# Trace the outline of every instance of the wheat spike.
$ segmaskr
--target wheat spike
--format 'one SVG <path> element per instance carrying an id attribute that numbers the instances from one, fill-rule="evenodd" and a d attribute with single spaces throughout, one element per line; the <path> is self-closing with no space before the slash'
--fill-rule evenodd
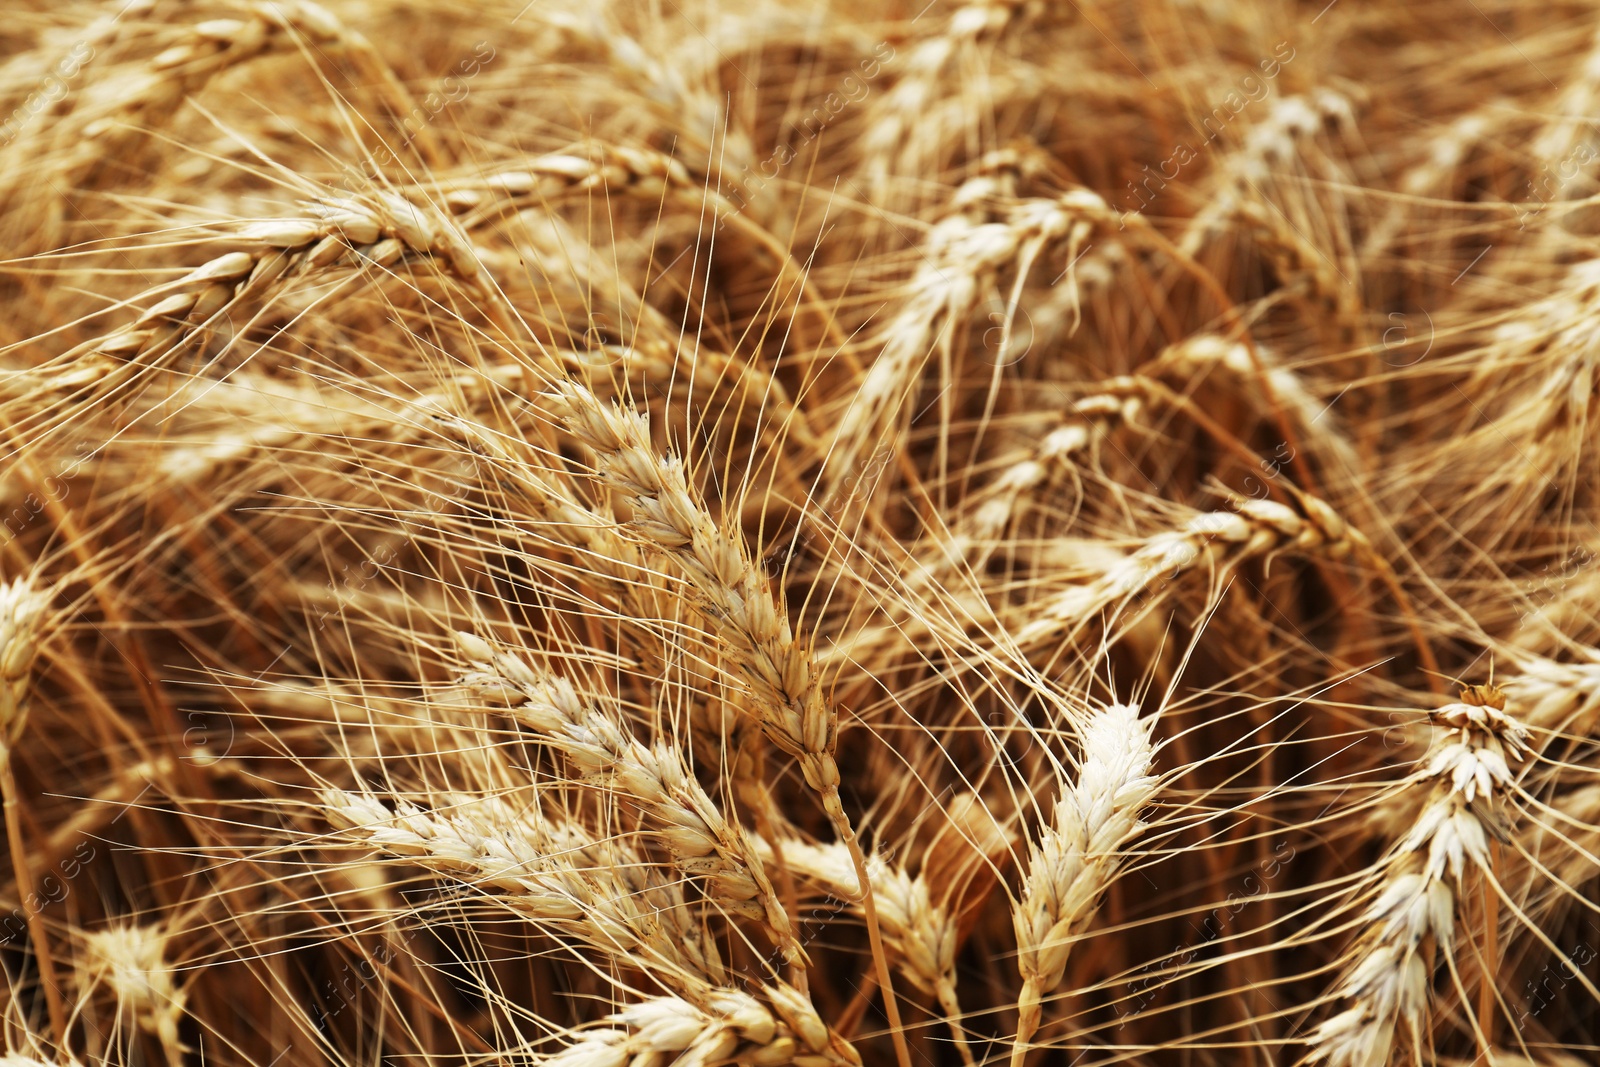
<path id="1" fill-rule="evenodd" d="M 1137 704 L 1111 704 L 1091 715 L 1082 729 L 1082 752 L 1077 780 L 1065 787 L 1037 841 L 1030 846 L 1027 872 L 1013 914 L 1018 947 L 1018 968 L 1024 983 L 1018 1002 L 1019 1023 L 1011 1063 L 1018 1067 L 1025 1061 L 1028 1045 L 1040 1024 L 1042 1001 L 1061 984 L 1073 940 L 1082 933 L 1101 897 L 1125 859 L 1125 846 L 1143 828 L 1139 816 L 1156 792 L 1159 780 L 1153 775 L 1152 719 L 1141 719 Z"/>
<path id="2" fill-rule="evenodd" d="M 739 913 L 764 921 L 789 962 L 803 965 L 807 959 L 748 834 L 725 818 L 720 808 L 695 779 L 680 750 L 664 742 L 649 747 L 632 736 L 625 727 L 585 700 L 566 679 L 542 677 L 509 652 L 498 651 L 477 635 L 457 634 L 458 645 L 478 669 L 461 683 L 474 695 L 495 696 L 512 708 L 513 715 L 562 752 L 586 776 L 604 779 L 621 795 L 629 797 L 655 817 L 670 852 L 685 873 L 703 874 L 709 879 L 715 899 Z"/>
<path id="3" fill-rule="evenodd" d="M 1431 713 L 1437 729 L 1434 748 L 1407 787 L 1431 790 L 1419 820 L 1395 846 L 1382 875 L 1377 894 L 1361 919 L 1371 932 L 1351 951 L 1355 960 L 1334 995 L 1348 1006 L 1321 1024 L 1310 1037 L 1308 1061 L 1338 1067 L 1382 1067 L 1389 1062 L 1399 1029 L 1413 1049 L 1422 1050 L 1431 983 L 1423 948 L 1430 943 L 1446 955 L 1453 954 L 1458 910 L 1464 895 L 1466 871 L 1475 867 L 1491 877 L 1489 840 L 1505 838 L 1511 825 L 1503 803 L 1515 785 L 1509 763 L 1527 756 L 1529 735 L 1525 726 L 1505 710 L 1505 695 L 1493 687 L 1464 690 L 1462 698 Z"/>

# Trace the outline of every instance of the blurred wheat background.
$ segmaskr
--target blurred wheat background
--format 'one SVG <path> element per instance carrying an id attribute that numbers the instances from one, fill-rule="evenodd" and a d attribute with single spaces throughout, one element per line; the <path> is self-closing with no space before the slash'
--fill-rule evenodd
<path id="1" fill-rule="evenodd" d="M 1595 463 L 1600 417 L 1600 9 L 1577 3 L 1164 0 L 857 3 L 8 0 L 0 27 L 0 769 L 7 848 L 0 893 L 3 1065 L 338 1067 L 777 1065 L 1581 1065 L 1600 1054 L 1600 537 Z"/>

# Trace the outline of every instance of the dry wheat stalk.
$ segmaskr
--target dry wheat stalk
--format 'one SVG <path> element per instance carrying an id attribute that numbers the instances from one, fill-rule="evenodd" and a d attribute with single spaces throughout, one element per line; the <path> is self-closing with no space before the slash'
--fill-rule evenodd
<path id="1" fill-rule="evenodd" d="M 763 424 L 790 436 L 806 454 L 820 454 L 822 447 L 804 412 L 796 406 L 788 387 L 764 367 L 741 356 L 723 353 L 699 338 L 685 338 L 678 325 L 631 287 L 609 266 L 581 253 L 585 245 L 580 235 L 554 215 L 525 209 L 519 219 L 519 233 L 532 246 L 513 255 L 486 252 L 485 261 L 499 277 L 516 277 L 531 252 L 550 287 L 571 290 L 575 305 L 565 330 L 565 345 L 543 345 L 536 355 L 562 366 L 568 375 L 593 382 L 619 370 L 637 395 L 661 383 L 681 380 L 683 385 L 712 395 L 735 388 L 740 401 L 764 414 Z M 600 344 L 595 334 L 609 332 L 598 324 L 612 318 L 628 325 L 618 331 L 623 344 Z M 491 207 L 485 214 L 469 213 L 462 218 L 463 229 L 479 229 L 499 208 Z M 796 288 L 808 296 L 808 306 L 821 306 L 822 300 L 808 293 L 812 283 L 802 277 Z M 792 274 L 800 274 L 781 247 L 777 260 Z M 625 186 L 625 191 L 639 188 L 636 181 Z M 466 189 L 476 198 L 478 189 Z"/>
<path id="2" fill-rule="evenodd" d="M 952 574 L 964 563 L 972 573 L 981 573 L 1012 520 L 1060 468 L 1114 427 L 1136 422 L 1158 383 L 1127 377 L 1095 382 L 1094 392 L 1068 404 L 1055 427 L 1040 436 L 1035 445 L 1019 458 L 1014 456 L 993 480 L 964 503 L 949 532 L 930 539 L 934 545 L 911 554 L 904 569 L 905 588 L 898 596 L 908 606 L 929 595 L 953 603 L 960 617 L 984 623 L 994 621 L 993 610 L 984 599 L 959 588 L 953 593 L 947 588 Z M 865 627 L 847 646 L 836 646 L 832 655 L 855 656 L 870 648 L 917 641 L 928 632 L 932 621 L 929 611 L 908 611 L 909 619 L 889 626 Z"/>
<path id="3" fill-rule="evenodd" d="M 723 98 L 713 87 L 686 76 L 688 66 L 653 52 L 628 33 L 600 7 L 586 6 L 582 15 L 546 9 L 539 11 L 541 19 L 604 51 L 612 69 L 641 89 L 643 95 L 670 117 L 695 145 L 705 145 L 704 173 L 747 171 L 756 163 L 756 152 L 748 132 L 729 115 Z M 698 33 L 695 45 L 709 45 L 714 56 L 720 58 L 715 42 Z"/>
<path id="4" fill-rule="evenodd" d="M 491 174 L 470 174 L 453 180 L 445 178 L 419 188 L 419 192 L 436 189 L 442 202 L 451 212 L 461 215 L 463 229 L 474 229 L 491 218 L 550 203 L 566 196 L 595 192 L 616 193 L 654 202 L 670 192 L 693 191 L 697 197 L 703 195 L 681 162 L 666 154 L 629 146 L 600 144 L 591 146 L 587 155 L 565 152 L 540 154 L 494 170 Z"/>
<path id="5" fill-rule="evenodd" d="M 1533 805 L 1529 818 L 1515 829 L 1512 854 L 1499 881 L 1526 903 L 1521 904 L 1529 922 L 1541 923 L 1572 908 L 1573 904 L 1583 907 L 1587 901 L 1579 888 L 1600 859 L 1600 784 L 1574 787 L 1551 798 L 1547 806 Z"/>
<path id="6" fill-rule="evenodd" d="M 322 799 L 329 821 L 367 843 L 426 866 L 466 876 L 472 885 L 500 889 L 508 906 L 534 923 L 576 938 L 625 966 L 639 966 L 678 995 L 649 1003 L 670 1006 L 686 1026 L 692 1018 L 702 1024 L 691 1044 L 719 1064 L 745 1041 L 758 1046 L 774 1043 L 774 1053 L 817 1056 L 832 1064 L 860 1064 L 851 1046 L 822 1023 L 806 995 L 778 981 L 762 987 L 773 1009 L 808 1052 L 800 1052 L 752 1014 L 765 1010 L 750 996 L 730 986 L 712 945 L 704 941 L 677 888 L 631 852 L 620 838 L 596 842 L 573 825 L 534 821 L 487 797 L 466 798 L 450 812 L 428 812 L 399 800 L 392 811 L 371 795 L 326 790 Z M 560 1055 L 606 1057 L 603 1038 L 580 1053 L 570 1049 Z M 648 1028 L 649 1008 L 621 1020 Z M 717 1022 L 731 1015 L 747 1021 L 725 1031 Z M 672 1051 L 648 1041 L 631 1052 Z"/>
<path id="7" fill-rule="evenodd" d="M 473 419 L 455 414 L 448 397 L 420 397 L 414 403 L 418 422 L 461 440 L 473 454 L 489 460 L 495 473 L 519 491 L 515 499 L 539 518 L 538 529 L 555 542 L 569 545 L 580 552 L 587 578 L 608 585 L 613 593 L 625 598 L 640 595 L 649 573 L 637 548 L 618 534 L 614 517 L 585 503 L 563 479 L 545 474 L 540 466 L 519 455 L 519 442 Z"/>
<path id="8" fill-rule="evenodd" d="M 274 49 L 294 46 L 297 35 L 316 47 L 329 48 L 344 44 L 350 32 L 323 6 L 304 0 L 286 2 L 242 4 L 238 10 L 247 17 L 206 20 L 185 28 L 184 39 L 151 58 L 143 75 L 127 83 L 114 83 L 113 110 L 78 125 L 73 154 L 62 169 L 61 179 L 70 182 L 85 170 L 116 154 L 134 132 L 126 127 L 148 119 L 161 120 L 190 95 L 229 68 Z"/>
<path id="9" fill-rule="evenodd" d="M 1326 432 L 1336 418 L 1328 414 L 1328 404 L 1313 393 L 1299 373 L 1278 361 L 1270 348 L 1257 344 L 1251 346 L 1214 334 L 1197 334 L 1167 348 L 1143 372 L 1151 375 L 1172 373 L 1189 377 L 1202 377 L 1217 369 L 1254 387 L 1256 406 L 1264 410 L 1280 403 L 1292 414 L 1301 433 L 1317 435 L 1318 443 L 1327 445 L 1353 466 L 1352 449 L 1342 438 Z"/>
<path id="10" fill-rule="evenodd" d="M 1472 348 L 1478 358 L 1456 389 L 1476 407 L 1460 431 L 1469 449 L 1490 449 L 1489 441 L 1517 441 L 1516 453 L 1466 470 L 1443 456 L 1421 476 L 1433 478 L 1450 491 L 1444 499 L 1446 512 L 1463 530 L 1491 541 L 1508 535 L 1497 532 L 1491 515 L 1534 507 L 1554 488 L 1578 500 L 1589 493 L 1578 457 L 1592 437 L 1596 390 L 1600 374 L 1591 343 L 1600 299 L 1600 261 L 1585 257 L 1572 263 L 1545 289 L 1553 295 L 1530 301 L 1503 315 L 1484 331 L 1482 343 Z"/>
<path id="11" fill-rule="evenodd" d="M 1535 1057 L 1521 1053 L 1503 1049 L 1491 1049 L 1484 1055 L 1483 1060 L 1487 1067 L 1583 1067 L 1585 1061 L 1578 1057 L 1557 1051 L 1543 1050 L 1541 1056 Z M 1451 1067 L 1467 1067 L 1471 1061 L 1448 1061 Z M 1447 1062 L 1442 1057 L 1439 1062 L 1443 1064 Z"/>
<path id="12" fill-rule="evenodd" d="M 1021 1067 L 1040 1022 L 1042 1002 L 1063 980 L 1071 946 L 1092 918 L 1100 898 L 1126 860 L 1126 845 L 1144 828 L 1140 816 L 1159 786 L 1152 772 L 1155 751 L 1150 739 L 1154 719 L 1141 719 L 1136 704 L 1111 704 L 1091 714 L 1083 726 L 1078 779 L 1064 786 L 1049 821 L 1029 848 L 1028 868 L 1013 913 L 1023 987 L 1017 1000 L 1019 1019 L 1011 1060 L 1013 1067 Z"/>
<path id="13" fill-rule="evenodd" d="M 428 196 L 441 184 L 440 197 L 449 210 L 461 215 L 461 226 L 469 231 L 520 211 L 545 210 L 565 198 L 583 195 L 626 196 L 651 206 L 661 205 L 713 216 L 720 227 L 730 225 L 773 258 L 785 280 L 793 285 L 812 313 L 820 317 L 831 341 L 842 347 L 846 342 L 807 273 L 795 263 L 789 249 L 725 196 L 691 174 L 682 162 L 670 155 L 635 146 L 591 144 L 586 155 L 563 152 L 533 156 L 485 175 L 478 174 L 417 188 L 416 196 Z M 723 370 L 758 376 L 759 369 L 723 358 Z M 631 300 L 641 315 L 661 314 L 641 299 Z M 571 250 L 584 242 L 563 242 L 559 254 L 572 263 Z M 622 288 L 620 280 L 614 276 L 598 279 L 602 285 Z"/>
<path id="14" fill-rule="evenodd" d="M 1219 0 L 1082 5 L 1067 18 L 1035 1 L 936 5 L 494 4 L 24 1 L 0 27 L 0 418 L 0 566 L 41 595 L 36 615 L 0 596 L 9 875 L 0 879 L 8 1064 L 136 1066 L 200 1050 L 208 1067 L 504 1064 L 956 1064 L 998 1057 L 1258 1065 L 1289 1060 L 1569 1066 L 1593 1042 L 1592 877 L 1600 850 L 1600 583 L 1593 574 L 1600 272 L 1592 244 L 1596 18 L 1525 3 L 1474 21 L 1449 5 L 1277 5 Z M 1428 730 L 1375 724 L 1363 708 L 1406 717 L 1422 687 L 1484 668 L 1507 688 L 1515 722 L 1477 690 Z M 1161 699 L 1161 761 L 1142 717 L 1124 765 L 1093 717 L 1127 681 Z M 1140 164 L 1161 198 L 1112 220 L 1106 205 Z M 371 171 L 400 110 L 422 149 Z M 901 1021 L 885 976 L 916 988 L 921 1017 Z M 70 937 L 74 964 L 55 981 L 49 943 Z M 1393 604 L 1417 650 L 1396 646 Z"/>
<path id="15" fill-rule="evenodd" d="M 1541 114 L 1547 116 L 1545 124 L 1529 147 L 1532 158 L 1553 163 L 1565 162 L 1573 157 L 1575 149 L 1589 131 L 1584 117 L 1592 112 L 1600 95 L 1600 25 L 1596 25 L 1587 44 L 1587 52 L 1577 70 L 1577 77 L 1570 79 L 1556 100 L 1541 107 Z"/>

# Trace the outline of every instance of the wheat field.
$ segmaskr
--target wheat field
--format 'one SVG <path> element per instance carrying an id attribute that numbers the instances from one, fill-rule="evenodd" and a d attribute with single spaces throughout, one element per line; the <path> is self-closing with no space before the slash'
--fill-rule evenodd
<path id="1" fill-rule="evenodd" d="M 0 764 L 6 850 L 0 889 L 3 1067 L 779 1067 L 1575 1066 L 1600 1061 L 1600 410 L 1600 9 L 1580 3 L 1205 0 L 824 2 L 601 0 L 6 0 L 0 30 Z"/>

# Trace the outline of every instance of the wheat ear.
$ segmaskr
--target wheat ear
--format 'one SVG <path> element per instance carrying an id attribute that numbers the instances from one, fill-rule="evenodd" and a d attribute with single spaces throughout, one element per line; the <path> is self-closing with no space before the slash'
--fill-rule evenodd
<path id="1" fill-rule="evenodd" d="M 843 349 L 848 342 L 808 274 L 794 260 L 789 249 L 706 182 L 696 179 L 678 159 L 657 151 L 622 145 L 595 145 L 590 157 L 563 152 L 534 156 L 485 176 L 471 176 L 446 183 L 441 198 L 450 211 L 462 214 L 462 226 L 470 230 L 490 220 L 530 208 L 544 208 L 563 197 L 597 193 L 625 195 L 641 201 L 675 201 L 681 207 L 710 212 L 723 224 L 729 224 L 772 256 L 787 279 L 797 287 L 833 344 Z M 729 362 L 747 374 L 755 370 Z"/>
<path id="2" fill-rule="evenodd" d="M 1053 471 L 1092 445 L 1098 436 L 1117 426 L 1136 422 L 1145 405 L 1137 389 L 1124 387 L 1124 379 L 1111 379 L 1095 393 L 1069 403 L 1056 424 L 1025 455 L 1008 464 L 958 520 L 955 531 L 962 546 L 998 538 L 1031 494 L 1047 483 Z"/>
<path id="3" fill-rule="evenodd" d="M 28 578 L 20 577 L 0 585 L 0 778 L 6 831 L 18 893 L 24 901 L 34 899 L 34 885 L 18 804 L 18 791 L 12 766 L 15 749 L 26 727 L 33 666 L 51 597 Z M 49 938 L 40 908 L 27 907 L 27 922 L 57 1048 L 67 1049 L 67 1021 L 56 976 Z"/>
<path id="4" fill-rule="evenodd" d="M 909 298 L 886 327 L 884 344 L 840 418 L 828 464 L 830 474 L 823 511 L 831 515 L 857 483 L 861 456 L 881 446 L 888 428 L 915 397 L 917 378 L 934 350 L 947 368 L 953 355 L 955 342 L 982 296 L 982 286 L 1013 260 L 1018 265 L 1009 305 L 1014 314 L 1031 267 L 1048 244 L 1065 239 L 1069 266 L 1064 286 L 1076 286 L 1069 263 L 1092 231 L 1093 220 L 1106 217 L 1106 206 L 1099 196 L 1087 190 L 1075 190 L 1058 198 L 1016 201 L 996 210 L 990 204 L 999 187 L 996 177 L 984 175 L 969 180 L 955 192 L 950 213 L 933 226 L 924 240 L 921 259 L 908 285 Z"/>
<path id="5" fill-rule="evenodd" d="M 15 1053 L 0 1054 L 0 1067 L 82 1067 L 80 1062 L 68 1052 L 62 1052 L 58 1058 L 51 1059 Z"/>
<path id="6" fill-rule="evenodd" d="M 934 903 L 928 882 L 875 853 L 868 857 L 868 867 L 887 949 L 900 960 L 900 973 L 918 989 L 936 998 L 965 1063 L 975 1063 L 961 1026 L 962 1012 L 956 986 L 955 957 L 957 938 L 954 917 L 943 907 Z M 786 837 L 772 846 L 759 845 L 768 852 L 779 853 L 790 870 L 843 899 L 858 898 L 861 890 L 850 852 L 840 843 L 812 843 Z"/>
<path id="7" fill-rule="evenodd" d="M 88 103 L 69 113 L 41 146 L 50 152 L 38 162 L 51 169 L 42 185 L 62 202 L 70 191 L 82 190 L 100 164 L 121 157 L 143 128 L 164 123 L 186 99 L 227 70 L 263 54 L 294 47 L 299 39 L 321 53 L 351 47 L 352 54 L 382 66 L 371 46 L 320 5 L 301 0 L 240 4 L 241 18 L 208 19 L 184 28 L 181 40 L 158 53 L 131 75 L 119 73 L 89 91 L 104 102 L 100 107 Z M 25 183 L 39 182 L 26 168 L 13 167 L 6 183 L 0 186 L 0 203 L 14 210 Z M 119 18 L 134 19 L 138 10 L 131 3 L 118 12 Z"/>
<path id="8" fill-rule="evenodd" d="M 91 957 L 102 971 L 103 980 L 115 995 L 119 1011 L 128 1010 L 139 1027 L 155 1037 L 174 1067 L 181 1064 L 184 1048 L 179 1039 L 178 1024 L 185 1010 L 186 993 L 173 982 L 173 969 L 166 957 L 169 935 L 156 927 L 125 923 L 88 933 L 84 942 Z"/>
<path id="9" fill-rule="evenodd" d="M 1141 719 L 1136 704 L 1112 704 L 1092 714 L 1082 731 L 1082 761 L 1077 780 L 1065 788 L 1055 806 L 1050 824 L 1030 848 L 1028 868 L 1013 915 L 1023 987 L 1018 1000 L 1018 1028 L 1011 1058 L 1012 1067 L 1021 1067 L 1040 1023 L 1042 998 L 1055 990 L 1063 979 L 1071 945 L 1092 917 L 1101 895 L 1115 878 L 1128 842 L 1144 828 L 1139 816 L 1156 792 L 1158 781 L 1153 775 L 1152 720 Z"/>
<path id="10" fill-rule="evenodd" d="M 1421 770 L 1408 781 L 1408 788 L 1431 787 L 1430 799 L 1413 827 L 1398 843 L 1384 866 L 1377 896 L 1361 919 L 1368 932 L 1352 951 L 1356 960 L 1334 994 L 1349 1006 L 1322 1023 L 1310 1037 L 1306 1062 L 1338 1067 L 1381 1067 L 1389 1061 L 1400 1024 L 1420 1057 L 1426 1047 L 1422 1033 L 1431 979 L 1422 953 L 1429 943 L 1452 955 L 1456 915 L 1463 898 L 1463 879 L 1470 864 L 1492 877 L 1489 838 L 1505 840 L 1511 826 L 1502 801 L 1515 785 L 1509 762 L 1528 755 L 1528 730 L 1506 711 L 1503 693 L 1490 687 L 1465 689 L 1462 700 L 1434 710 L 1431 717 L 1441 731 Z"/>
<path id="11" fill-rule="evenodd" d="M 146 305 L 133 321 L 76 346 L 43 365 L 25 372 L 34 386 L 19 409 L 54 410 L 62 405 L 44 400 L 42 396 L 72 389 L 74 401 L 100 399 L 121 387 L 127 376 L 153 366 L 239 307 L 267 296 L 282 284 L 318 274 L 344 261 L 354 266 L 387 269 L 408 256 L 435 259 L 484 299 L 487 312 L 507 331 L 511 328 L 496 287 L 487 282 L 475 252 L 453 223 L 432 210 L 385 191 L 362 197 L 329 196 L 309 202 L 307 217 L 257 220 L 231 228 L 231 236 L 247 248 L 215 256 L 175 281 L 154 287 L 132 302 Z"/>
<path id="12" fill-rule="evenodd" d="M 1588 662 L 1563 662 L 1527 653 L 1516 653 L 1521 671 L 1505 680 L 1503 687 L 1509 701 L 1518 708 L 1524 721 L 1536 727 L 1588 735 L 1592 727 L 1593 718 L 1600 709 L 1600 653 L 1591 652 Z"/>
<path id="13" fill-rule="evenodd" d="M 1248 212 L 1245 192 L 1252 190 L 1273 171 L 1272 162 L 1295 159 L 1301 143 L 1315 137 L 1330 122 L 1348 127 L 1355 126 L 1353 103 L 1346 96 L 1324 88 L 1308 94 L 1283 97 L 1274 101 L 1266 118 L 1249 129 L 1243 147 L 1225 157 L 1224 166 L 1220 168 L 1217 192 L 1186 226 L 1177 247 L 1183 255 L 1192 259 L 1215 233 L 1222 231 L 1229 220 Z M 1272 224 L 1264 215 L 1256 215 L 1252 221 Z M 1295 241 L 1303 245 L 1306 239 L 1294 233 Z"/>
<path id="14" fill-rule="evenodd" d="M 269 52 L 291 50 L 304 41 L 315 52 L 345 51 L 387 98 L 385 102 L 399 115 L 411 114 L 415 104 L 364 35 L 350 29 L 324 7 L 309 0 L 274 0 L 240 4 L 241 18 L 210 19 L 187 27 L 184 38 L 151 58 L 143 74 L 118 87 L 109 112 L 92 119 L 72 132 L 70 153 L 57 180 L 63 189 L 76 184 L 99 162 L 117 156 L 136 133 L 136 124 L 164 120 L 183 100 L 232 67 Z M 431 134 L 424 129 L 418 143 L 426 148 L 431 161 L 437 162 Z"/>
<path id="15" fill-rule="evenodd" d="M 928 124 L 924 120 L 937 100 L 952 60 L 982 41 L 1000 36 L 1027 5 L 1019 0 L 980 0 L 955 7 L 940 30 L 924 37 L 912 47 L 904 61 L 901 78 L 879 99 L 872 101 L 870 119 L 860 140 L 861 165 L 876 203 L 889 203 L 893 188 L 892 179 L 908 172 L 922 143 L 917 134 Z M 962 101 L 963 118 L 969 110 Z"/>
<path id="16" fill-rule="evenodd" d="M 657 820 L 673 861 L 687 874 L 707 875 L 717 901 L 736 912 L 765 922 L 787 961 L 805 967 L 807 959 L 748 834 L 729 822 L 692 773 L 681 750 L 664 742 L 648 747 L 632 736 L 627 728 L 583 699 L 567 679 L 541 676 L 515 655 L 495 649 L 477 635 L 457 633 L 457 643 L 477 670 L 462 683 L 477 696 L 490 696 L 509 705 L 514 719 L 530 727 L 574 764 L 586 776 L 603 779 Z"/>
<path id="17" fill-rule="evenodd" d="M 711 1065 L 734 1062 L 760 1065 L 794 1064 L 798 1067 L 859 1067 L 861 1060 L 852 1046 L 825 1027 L 809 1002 L 790 987 L 779 985 L 766 988 L 768 1003 L 740 990 L 724 989 L 711 993 L 704 1009 L 677 997 L 659 997 L 633 1004 L 606 1019 L 621 1026 L 586 1030 L 562 1051 L 535 1061 L 544 1067 L 625 1067 L 629 1064 Z"/>
<path id="18" fill-rule="evenodd" d="M 428 811 L 394 798 L 392 808 L 374 794 L 327 790 L 321 797 L 326 818 L 347 836 L 432 869 L 465 877 L 471 885 L 501 890 L 506 905 L 545 929 L 577 939 L 624 967 L 640 967 L 676 994 L 662 1000 L 704 1022 L 765 1009 L 731 986 L 712 943 L 704 939 L 674 881 L 668 881 L 618 839 L 596 840 L 577 825 L 535 818 L 492 797 L 457 798 L 453 808 Z M 808 997 L 783 982 L 763 986 L 771 1007 L 806 1050 L 779 1042 L 776 1050 L 794 1054 L 794 1060 L 753 1058 L 753 1062 L 799 1062 L 847 1067 L 861 1063 L 853 1047 L 822 1023 Z M 606 1064 L 611 1038 L 600 1038 L 583 1051 L 563 1050 L 579 1064 L 590 1053 Z M 734 1035 L 763 1046 L 765 1026 L 755 1022 L 748 1031 L 735 1024 Z M 723 1042 L 702 1025 L 695 1033 Z M 771 1041 L 783 1036 L 773 1029 Z"/>
<path id="19" fill-rule="evenodd" d="M 807 783 L 817 792 L 837 835 L 850 850 L 856 866 L 871 947 L 894 1045 L 902 1067 L 910 1067 L 910 1055 L 902 1028 L 864 856 L 840 797 L 841 776 L 834 756 L 840 715 L 823 696 L 821 680 L 810 655 L 797 641 L 789 622 L 741 538 L 726 534 L 690 490 L 681 460 L 656 454 L 651 442 L 648 423 L 640 412 L 603 403 L 585 387 L 568 381 L 546 396 L 546 403 L 576 438 L 596 454 L 602 479 L 632 503 L 634 531 L 676 563 L 701 601 L 702 609 L 714 622 L 744 680 L 763 732 L 783 751 L 797 759 Z"/>
<path id="20" fill-rule="evenodd" d="M 320 797 L 325 818 L 342 836 L 435 871 L 459 877 L 475 888 L 496 890 L 508 908 L 542 928 L 577 939 L 623 966 L 642 967 L 653 977 L 684 995 L 725 980 L 725 971 L 713 945 L 702 937 L 676 882 L 663 879 L 647 861 L 618 839 L 595 840 L 575 823 L 553 821 L 489 797 L 441 797 L 435 810 L 426 810 L 406 800 L 365 792 L 326 790 Z"/>
<path id="21" fill-rule="evenodd" d="M 1361 532 L 1347 525 L 1329 505 L 1315 497 L 1300 493 L 1297 498 L 1305 514 L 1278 502 L 1261 499 L 1238 499 L 1234 511 L 1215 511 L 1196 514 L 1178 530 L 1160 533 L 1145 540 L 1136 550 L 1086 584 L 1071 587 L 1040 606 L 1029 608 L 1031 619 L 1017 633 L 1017 642 L 1024 648 L 1035 647 L 1060 634 L 1074 632 L 1098 612 L 1126 600 L 1159 591 L 1167 581 L 1190 568 L 1207 563 L 1231 568 L 1249 559 L 1287 551 L 1316 551 L 1335 559 L 1368 546 Z"/>

